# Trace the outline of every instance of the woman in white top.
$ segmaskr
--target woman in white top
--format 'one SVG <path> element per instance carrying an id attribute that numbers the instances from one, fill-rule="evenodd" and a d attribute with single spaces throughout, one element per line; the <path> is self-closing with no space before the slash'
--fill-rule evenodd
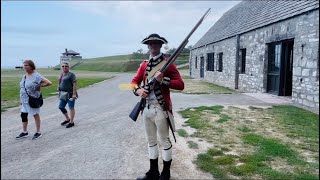
<path id="1" fill-rule="evenodd" d="M 27 127 L 28 123 L 28 114 L 30 114 L 34 116 L 36 127 L 36 132 L 33 137 L 33 139 L 37 139 L 41 137 L 42 136 L 40 130 L 40 118 L 39 114 L 40 112 L 40 108 L 34 108 L 30 107 L 29 102 L 29 96 L 31 96 L 35 98 L 39 97 L 41 93 L 40 88 L 52 85 L 51 81 L 47 79 L 39 73 L 35 71 L 36 68 L 34 62 L 31 60 L 26 60 L 23 62 L 26 73 L 25 76 L 24 74 L 20 83 L 20 93 L 21 111 L 22 125 L 23 131 L 15 139 L 19 139 L 27 137 L 28 135 Z"/>

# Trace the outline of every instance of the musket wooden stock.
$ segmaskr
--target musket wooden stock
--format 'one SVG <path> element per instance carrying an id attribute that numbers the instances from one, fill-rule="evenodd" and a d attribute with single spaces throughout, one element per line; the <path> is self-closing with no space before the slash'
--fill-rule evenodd
<path id="1" fill-rule="evenodd" d="M 139 116 L 139 114 L 142 109 L 143 103 L 144 103 L 144 99 L 142 97 L 140 101 L 140 102 L 137 103 L 134 108 L 129 115 L 130 118 L 134 121 L 136 121 L 138 116 Z"/>

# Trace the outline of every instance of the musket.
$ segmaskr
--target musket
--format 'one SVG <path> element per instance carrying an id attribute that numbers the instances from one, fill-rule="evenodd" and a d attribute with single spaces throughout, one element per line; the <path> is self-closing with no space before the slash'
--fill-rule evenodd
<path id="1" fill-rule="evenodd" d="M 168 59 L 163 67 L 159 70 L 161 73 L 165 72 L 168 67 L 176 60 L 179 55 L 183 50 L 189 41 L 189 39 L 196 29 L 197 29 L 204 19 L 209 12 L 211 8 L 209 8 L 206 12 L 193 28 L 191 31 L 174 52 Z M 148 81 L 149 86 L 150 85 L 153 85 L 155 81 L 156 80 L 154 76 Z"/>
<path id="2" fill-rule="evenodd" d="M 162 73 L 164 73 L 169 66 L 174 62 L 185 47 L 189 41 L 189 39 L 196 29 L 197 29 L 209 12 L 211 8 L 210 7 L 197 23 L 193 28 L 191 31 L 174 52 L 168 59 L 165 63 L 159 70 Z M 145 98 L 141 98 L 140 102 L 137 103 L 134 108 L 129 115 L 130 118 L 134 121 L 136 121 L 138 116 L 139 116 L 140 111 L 142 110 L 143 104 L 145 102 Z M 156 80 L 154 76 L 154 74 L 152 74 L 152 77 L 148 80 L 148 84 L 150 88 L 151 87 L 155 84 Z M 172 127 L 169 120 L 169 125 L 171 130 L 173 131 Z"/>

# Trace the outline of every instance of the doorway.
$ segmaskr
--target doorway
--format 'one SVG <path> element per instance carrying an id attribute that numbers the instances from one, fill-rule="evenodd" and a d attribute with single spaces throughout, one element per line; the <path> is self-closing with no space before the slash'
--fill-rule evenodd
<path id="1" fill-rule="evenodd" d="M 204 78 L 204 57 L 201 57 L 200 60 L 200 78 Z"/>
<path id="2" fill-rule="evenodd" d="M 289 39 L 291 40 L 287 40 L 279 42 L 268 44 L 268 62 L 267 85 L 267 92 L 273 94 L 280 96 L 291 96 L 292 94 L 292 72 L 293 66 L 292 68 L 293 52 L 293 46 L 294 42 L 293 39 Z"/>

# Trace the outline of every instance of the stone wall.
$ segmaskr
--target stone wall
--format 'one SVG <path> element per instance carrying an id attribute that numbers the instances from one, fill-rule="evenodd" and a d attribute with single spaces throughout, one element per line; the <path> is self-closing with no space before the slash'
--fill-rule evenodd
<path id="1" fill-rule="evenodd" d="M 190 70 L 191 72 L 191 77 L 196 78 L 200 78 L 200 60 L 203 56 L 205 61 L 204 66 L 205 71 L 204 72 L 204 80 L 218 85 L 225 86 L 230 88 L 234 88 L 235 82 L 235 68 L 236 40 L 235 38 L 230 38 L 223 41 L 200 48 L 194 50 L 190 52 L 191 66 Z M 214 71 L 206 71 L 207 67 L 207 53 L 214 53 Z M 222 72 L 218 72 L 218 65 L 219 53 L 223 52 L 223 67 Z M 196 58 L 197 56 L 197 68 L 195 68 Z"/>

